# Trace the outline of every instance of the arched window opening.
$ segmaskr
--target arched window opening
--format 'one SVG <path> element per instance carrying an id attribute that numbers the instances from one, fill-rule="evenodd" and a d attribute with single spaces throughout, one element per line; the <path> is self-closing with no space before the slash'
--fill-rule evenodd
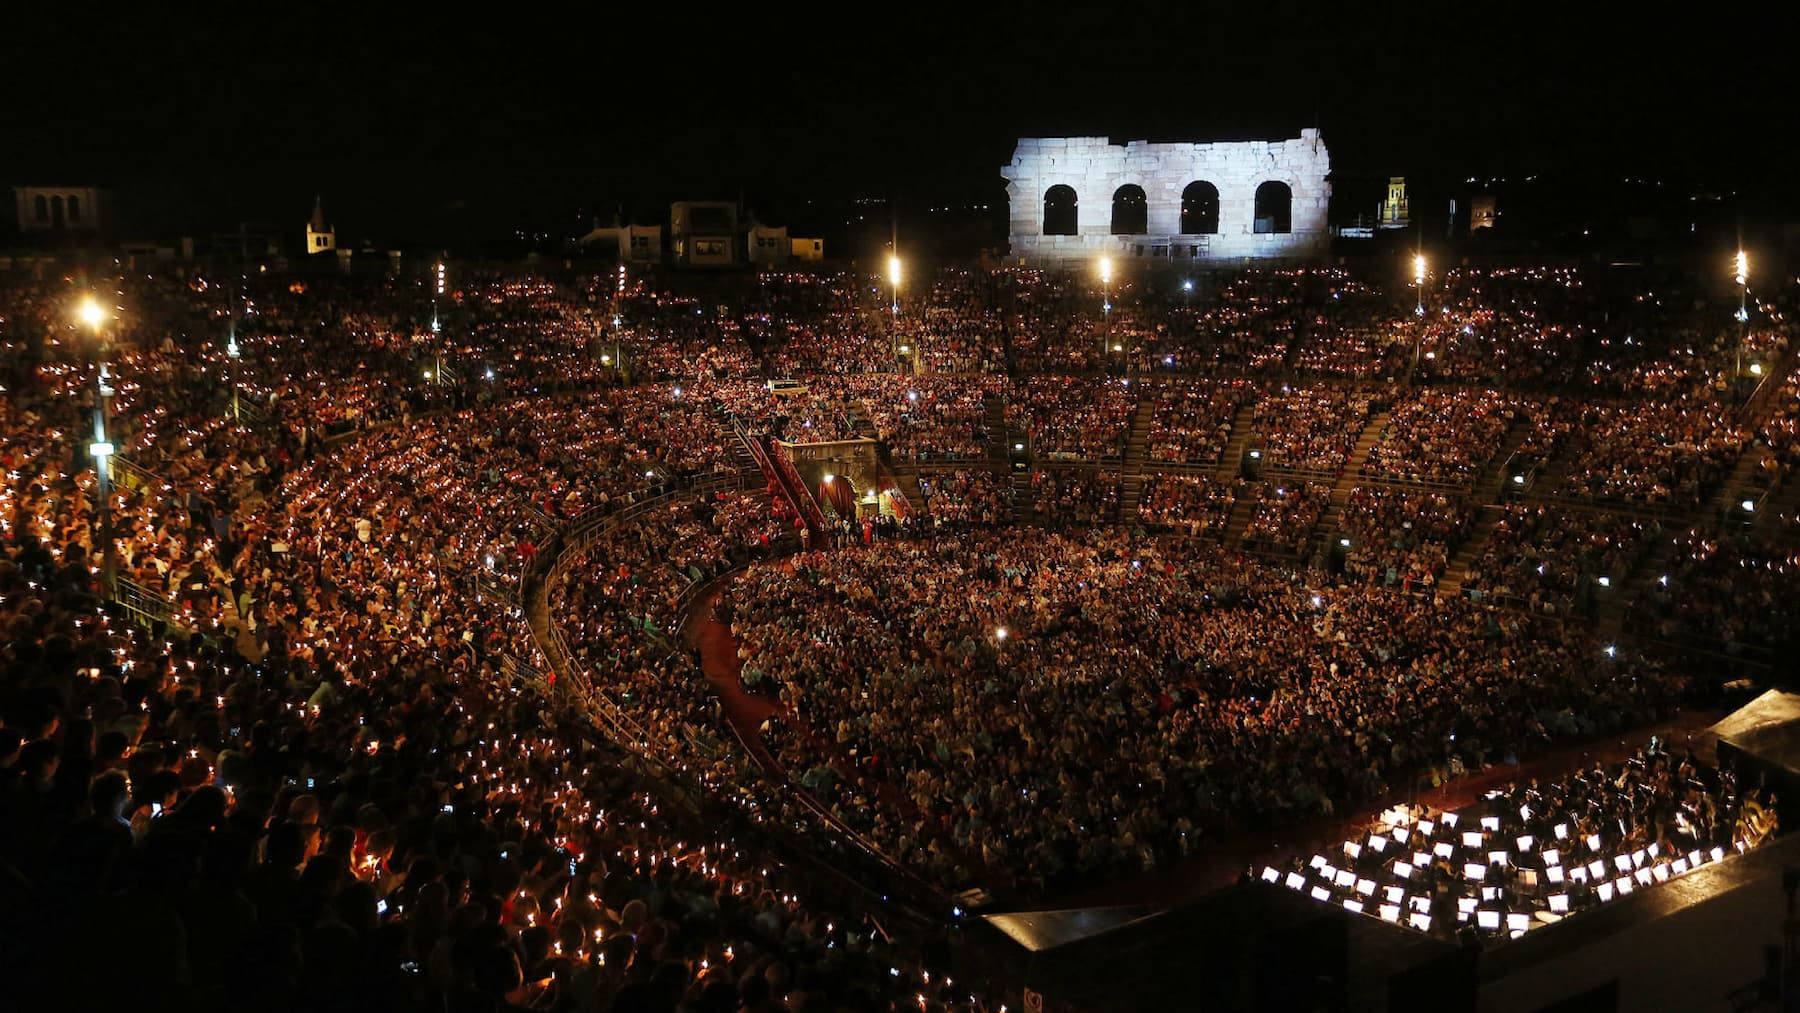
<path id="1" fill-rule="evenodd" d="M 71 225 L 77 225 L 81 223 L 81 200 L 79 196 L 72 195 L 67 198 L 67 213 L 68 219 Z"/>
<path id="2" fill-rule="evenodd" d="M 1194 181 L 1183 190 L 1180 218 L 1180 230 L 1183 235 L 1217 234 L 1219 230 L 1219 194 L 1216 186 L 1207 181 Z"/>
<path id="3" fill-rule="evenodd" d="M 61 229 L 65 224 L 65 211 L 64 198 L 60 195 L 56 195 L 51 198 L 51 211 L 52 227 Z"/>
<path id="4" fill-rule="evenodd" d="M 1068 185 L 1058 184 L 1046 190 L 1044 201 L 1043 235 L 1078 235 L 1078 204 L 1076 192 Z"/>
<path id="5" fill-rule="evenodd" d="M 48 224 L 50 219 L 48 201 L 45 195 L 40 194 L 35 196 L 34 201 L 35 216 L 38 224 L 43 225 Z"/>
<path id="6" fill-rule="evenodd" d="M 1277 181 L 1268 181 L 1259 186 L 1255 195 L 1254 232 L 1258 234 L 1282 234 L 1291 232 L 1291 189 L 1287 184 Z"/>
<path id="7" fill-rule="evenodd" d="M 1115 191 L 1112 202 L 1111 233 L 1115 235 L 1142 235 L 1148 233 L 1148 220 L 1147 197 L 1143 188 L 1135 184 L 1126 184 Z"/>

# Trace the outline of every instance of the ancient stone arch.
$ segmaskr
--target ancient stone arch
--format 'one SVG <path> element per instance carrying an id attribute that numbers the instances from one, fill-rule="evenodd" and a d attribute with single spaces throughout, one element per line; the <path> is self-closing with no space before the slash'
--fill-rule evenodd
<path id="1" fill-rule="evenodd" d="M 1218 188 L 1211 181 L 1197 180 L 1188 184 L 1182 191 L 1180 215 L 1180 235 L 1208 235 L 1217 234 L 1219 230 L 1220 198 Z"/>
<path id="2" fill-rule="evenodd" d="M 1118 145 L 1103 137 L 1021 138 L 1001 175 L 1009 181 L 1011 256 L 1024 263 L 1065 267 L 1083 266 L 1103 255 L 1127 259 L 1236 263 L 1257 259 L 1294 260 L 1323 257 L 1328 250 L 1329 153 L 1316 129 L 1305 129 L 1296 139 L 1207 143 L 1130 141 Z M 1142 233 L 1115 230 L 1115 215 L 1077 215 L 1073 209 L 1082 197 L 1092 204 L 1131 186 L 1143 189 L 1145 221 Z M 1272 181 L 1288 188 L 1286 231 L 1277 230 L 1282 215 L 1265 215 L 1270 231 L 1257 231 L 1257 190 Z M 1051 222 L 1053 191 L 1068 209 L 1067 217 Z"/>
<path id="3" fill-rule="evenodd" d="M 1256 234 L 1285 234 L 1292 231 L 1291 207 L 1292 203 L 1292 188 L 1285 182 L 1278 180 L 1269 180 L 1258 185 L 1255 195 L 1253 229 Z"/>
<path id="4" fill-rule="evenodd" d="M 1056 184 L 1048 188 L 1044 193 L 1042 234 L 1048 236 L 1076 236 L 1079 231 L 1078 196 L 1073 188 L 1065 184 Z"/>
<path id="5" fill-rule="evenodd" d="M 1134 183 L 1127 183 L 1114 191 L 1112 198 L 1111 231 L 1112 235 L 1143 235 L 1148 233 L 1148 214 L 1147 197 L 1143 188 Z"/>

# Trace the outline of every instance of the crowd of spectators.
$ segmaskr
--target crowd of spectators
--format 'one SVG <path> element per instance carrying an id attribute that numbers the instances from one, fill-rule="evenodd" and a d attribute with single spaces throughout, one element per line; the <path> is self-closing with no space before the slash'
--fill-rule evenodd
<path id="1" fill-rule="evenodd" d="M 952 471 L 922 472 L 918 477 L 925 515 L 935 527 L 990 526 L 1011 521 L 1013 487 L 1008 479 L 990 470 L 980 469 L 960 469 Z"/>
<path id="2" fill-rule="evenodd" d="M 859 378 L 848 385 L 848 394 L 860 400 L 886 448 L 896 461 L 926 464 L 981 461 L 988 456 L 991 436 L 987 401 L 1005 396 L 1006 385 L 1001 377 L 889 376 Z"/>
<path id="3" fill-rule="evenodd" d="M 1223 540 L 1239 493 L 1245 484 L 1241 481 L 1220 479 L 1209 475 L 1158 473 L 1145 476 L 1139 495 L 1138 513 L 1140 523 L 1151 530 L 1166 530 L 1190 536 Z"/>
<path id="4" fill-rule="evenodd" d="M 788 719 L 812 731 L 779 738 L 788 770 L 818 770 L 864 803 L 841 812 L 904 862 L 949 881 L 1013 876 L 1042 885 L 1148 867 L 1187 852 L 1201 837 L 1246 816 L 1261 821 L 1336 811 L 1454 753 L 1470 769 L 1551 741 L 1646 720 L 1673 702 L 1682 680 L 1645 662 L 1626 662 L 1637 678 L 1620 678 L 1598 666 L 1599 647 L 1580 635 L 1551 634 L 1527 616 L 1502 616 L 1456 601 L 1439 603 L 1380 588 L 1328 588 L 1189 540 L 1147 540 L 1098 530 L 1020 540 L 1004 532 L 973 532 L 795 557 L 790 565 L 754 565 L 728 591 L 733 633 L 778 696 Z"/>
<path id="5" fill-rule="evenodd" d="M 1018 395 L 1007 403 L 1008 427 L 1027 433 L 1032 454 L 1040 459 L 1054 461 L 1085 461 L 1118 460 L 1122 455 L 1136 394 L 1129 379 L 1086 381 L 1070 377 L 1034 376 L 1017 386 Z"/>
<path id="6" fill-rule="evenodd" d="M 90 430 L 66 368 L 9 366 L 9 391 L 0 414 L 6 471 L 0 750 L 5 759 L 0 840 L 14 912 L 3 948 L 12 995 L 31 1008 L 90 1008 L 127 1002 L 152 1008 L 494 1008 L 503 1003 L 594 1009 L 863 1003 L 898 990 L 961 1010 L 974 1001 L 856 914 L 824 915 L 735 830 L 680 814 L 645 791 L 640 761 L 561 712 L 512 594 L 495 586 L 529 562 L 537 522 L 616 511 L 678 476 L 707 474 L 721 464 L 718 418 L 674 404 L 663 387 L 426 414 L 327 448 L 275 415 L 254 425 L 220 425 L 224 391 L 197 368 L 154 370 L 121 346 L 114 362 L 136 371 L 115 400 L 113 424 L 153 478 L 119 484 L 112 502 L 120 561 L 137 577 L 163 569 L 178 611 L 148 631 L 101 607 L 91 477 L 74 450 Z M 666 653 L 642 637 L 607 661 L 640 694 Z M 747 503 L 725 499 L 711 513 L 721 538 L 760 541 L 760 522 Z M 96 977 L 80 971 L 102 954 L 119 973 Z M 684 554 L 697 534 L 692 518 L 676 530 Z M 282 374 L 279 353 L 259 365 L 264 376 Z M 316 338 L 358 349 L 365 336 Z"/>
<path id="7" fill-rule="evenodd" d="M 1345 571 L 1352 579 L 1410 591 L 1429 590 L 1443 573 L 1451 555 L 1470 529 L 1474 512 L 1466 497 L 1434 490 L 1388 486 L 1356 486 L 1350 490 L 1340 522 L 1351 543 L 1345 551 Z"/>
<path id="8" fill-rule="evenodd" d="M 1015 270 L 936 272 L 895 316 L 880 285 L 852 272 L 771 272 L 686 295 L 608 273 L 573 280 L 465 269 L 436 301 L 423 277 L 182 272 L 93 283 L 122 309 L 96 336 L 70 322 L 75 285 L 62 277 L 0 284 L 0 667 L 0 877 L 15 885 L 0 960 L 29 1004 L 41 984 L 86 1007 L 116 1004 L 152 980 L 184 1008 L 239 1008 L 292 994 L 295 1008 L 767 1009 L 985 1006 L 849 907 L 801 902 L 801 882 L 769 861 L 765 835 L 800 825 L 803 808 L 739 754 L 697 659 L 667 636 L 700 583 L 755 559 L 725 594 L 733 631 L 783 708 L 765 740 L 788 773 L 889 857 L 945 886 L 980 881 L 1038 890 L 1170 861 L 1211 833 L 1336 811 L 1432 766 L 1482 763 L 1656 718 L 1682 698 L 1686 680 L 1652 658 L 1607 659 L 1581 632 L 1547 624 L 1584 607 L 1582 587 L 1629 570 L 1659 530 L 1619 516 L 1509 507 L 1463 587 L 1532 603 L 1533 616 L 1405 593 L 1435 580 L 1470 519 L 1462 500 L 1413 488 L 1363 486 L 1344 507 L 1349 582 L 1216 546 L 1249 487 L 1207 476 L 1148 475 L 1133 518 L 1118 518 L 1127 423 L 1150 382 L 1150 462 L 1214 464 L 1244 403 L 1266 466 L 1338 475 L 1382 393 L 1332 380 L 1254 391 L 1291 371 L 1356 381 L 1399 375 L 1414 324 L 1426 328 L 1424 378 L 1563 388 L 1532 402 L 1498 390 L 1429 390 L 1401 403 L 1370 458 L 1371 478 L 1466 484 L 1490 458 L 1514 411 L 1529 413 L 1521 461 L 1557 462 L 1557 489 L 1691 510 L 1716 491 L 1754 430 L 1779 468 L 1793 441 L 1788 391 L 1758 431 L 1720 391 L 1730 344 L 1653 295 L 1620 324 L 1592 311 L 1577 273 L 1457 275 L 1458 301 L 1418 320 L 1345 271 L 1241 272 L 1199 296 L 1121 282 L 1108 312 L 1091 281 Z M 1791 648 L 1792 546 L 1699 527 L 1677 536 L 1671 570 L 1640 598 L 1630 629 L 1765 660 Z M 841 527 L 835 549 L 776 561 L 800 521 L 745 468 L 730 418 L 756 433 L 812 440 L 876 434 L 897 462 L 957 465 L 919 475 L 920 515 Z M 1308 559 L 1331 486 L 1287 478 L 1258 483 L 1241 548 Z M 1017 535 L 1009 476 L 981 467 L 994 402 L 1030 441 L 1033 516 L 1061 533 Z M 91 350 L 104 342 L 112 369 L 113 543 L 101 539 L 93 506 Z M 547 630 L 532 630 L 524 577 L 577 527 L 592 539 L 558 559 Z M 114 556 L 139 620 L 103 600 L 103 565 Z M 1786 332 L 1753 326 L 1750 353 L 1773 362 Z M 1137 376 L 1189 370 L 1242 374 L 1226 380 Z M 726 492 L 685 489 L 714 476 L 732 479 Z M 1196 537 L 1132 536 L 1117 523 Z"/>
<path id="9" fill-rule="evenodd" d="M 1794 650 L 1796 592 L 1800 592 L 1800 557 L 1789 543 L 1767 541 L 1754 533 L 1690 529 L 1672 533 L 1674 555 L 1669 574 L 1661 575 L 1637 602 L 1630 622 L 1645 632 L 1662 640 L 1717 645 L 1728 655 L 1748 655 L 1771 660 Z"/>
<path id="10" fill-rule="evenodd" d="M 1603 595 L 1621 584 L 1638 560 L 1647 552 L 1662 528 L 1657 522 L 1635 516 L 1553 509 L 1540 504 L 1507 504 L 1480 555 L 1472 561 L 1461 583 L 1462 590 L 1477 600 L 1520 604 L 1532 611 L 1552 615 L 1590 614 Z"/>
<path id="11" fill-rule="evenodd" d="M 1242 540 L 1244 548 L 1299 557 L 1309 554 L 1315 527 L 1330 505 L 1331 487 L 1325 483 L 1266 480 L 1255 485 L 1257 498 Z"/>
<path id="12" fill-rule="evenodd" d="M 1499 447 L 1519 408 L 1513 397 L 1496 390 L 1425 390 L 1409 401 L 1392 409 L 1382 433 L 1371 447 L 1361 473 L 1366 477 L 1413 482 L 1433 482 L 1467 487 L 1471 485 Z"/>
<path id="13" fill-rule="evenodd" d="M 1159 463 L 1218 464 L 1231 437 L 1232 424 L 1239 409 L 1255 397 L 1255 388 L 1246 381 L 1219 382 L 1167 380 L 1159 382 L 1152 388 L 1154 398 L 1146 449 L 1148 460 Z"/>
<path id="14" fill-rule="evenodd" d="M 1052 526 L 1110 524 L 1116 519 L 1120 490 L 1120 473 L 1104 468 L 1048 468 L 1034 471 L 1031 478 L 1034 511 L 1038 519 Z"/>
<path id="15" fill-rule="evenodd" d="M 1667 507 L 1692 508 L 1699 505 L 1730 470 L 1749 435 L 1730 410 L 1715 403 L 1682 401 L 1667 403 L 1594 404 L 1580 407 L 1570 431 L 1569 482 L 1579 494 L 1601 499 L 1620 499 Z"/>
<path id="16" fill-rule="evenodd" d="M 1342 470 L 1358 440 L 1376 397 L 1365 391 L 1316 385 L 1299 387 L 1283 386 L 1278 394 L 1273 392 L 1253 404 L 1251 424 L 1260 444 L 1263 465 L 1270 467 L 1333 474 Z"/>

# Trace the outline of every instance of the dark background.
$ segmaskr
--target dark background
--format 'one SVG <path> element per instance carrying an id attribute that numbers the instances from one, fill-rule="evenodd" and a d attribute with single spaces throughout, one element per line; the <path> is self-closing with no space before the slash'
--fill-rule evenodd
<path id="1" fill-rule="evenodd" d="M 904 212 L 1004 206 L 999 168 L 1017 136 L 1082 134 L 1198 140 L 1288 136 L 1316 124 L 1333 152 L 1338 195 L 1375 198 L 1388 173 L 1424 182 L 1539 173 L 1585 193 L 1627 176 L 1738 195 L 1759 215 L 1787 215 L 1797 201 L 1788 181 L 1799 150 L 1788 60 L 1796 32 L 1781 8 L 1640 5 L 1615 12 L 1506 2 L 1433 7 L 1198 3 L 1077 7 L 1008 2 L 995 5 L 758 5 L 718 16 L 695 4 L 595 8 L 580 16 L 530 6 L 244 5 L 195 13 L 140 7 L 10 11 L 0 75 L 11 113 L 0 155 L 0 183 L 108 185 L 131 232 L 153 235 L 231 228 L 244 219 L 298 227 L 320 193 L 343 242 L 468 242 L 581 233 L 593 218 L 663 221 L 671 198 L 743 198 L 763 220 L 821 232 L 862 214 L 885 219 L 888 205 L 855 205 L 855 198 L 894 199 Z"/>

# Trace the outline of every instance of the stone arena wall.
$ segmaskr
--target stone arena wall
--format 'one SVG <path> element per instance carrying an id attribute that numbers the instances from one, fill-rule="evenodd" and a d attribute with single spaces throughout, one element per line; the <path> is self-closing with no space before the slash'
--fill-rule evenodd
<path id="1" fill-rule="evenodd" d="M 1329 152 L 1316 129 L 1307 128 L 1296 139 L 1206 143 L 1132 141 L 1118 145 L 1103 137 L 1021 138 L 1001 174 L 1009 183 L 1011 257 L 1017 262 L 1045 267 L 1074 267 L 1105 254 L 1121 261 L 1240 263 L 1247 260 L 1299 260 L 1322 257 L 1328 252 Z M 1181 207 L 1184 188 L 1196 181 L 1210 182 L 1219 190 L 1217 233 L 1181 235 Z M 1256 189 L 1266 181 L 1280 181 L 1292 189 L 1290 232 L 1257 234 L 1253 229 Z M 1112 235 L 1112 212 L 1114 192 L 1128 184 L 1140 185 L 1147 196 L 1147 233 L 1131 235 Z M 1043 235 L 1046 192 L 1058 184 L 1070 186 L 1077 194 L 1077 235 Z"/>

